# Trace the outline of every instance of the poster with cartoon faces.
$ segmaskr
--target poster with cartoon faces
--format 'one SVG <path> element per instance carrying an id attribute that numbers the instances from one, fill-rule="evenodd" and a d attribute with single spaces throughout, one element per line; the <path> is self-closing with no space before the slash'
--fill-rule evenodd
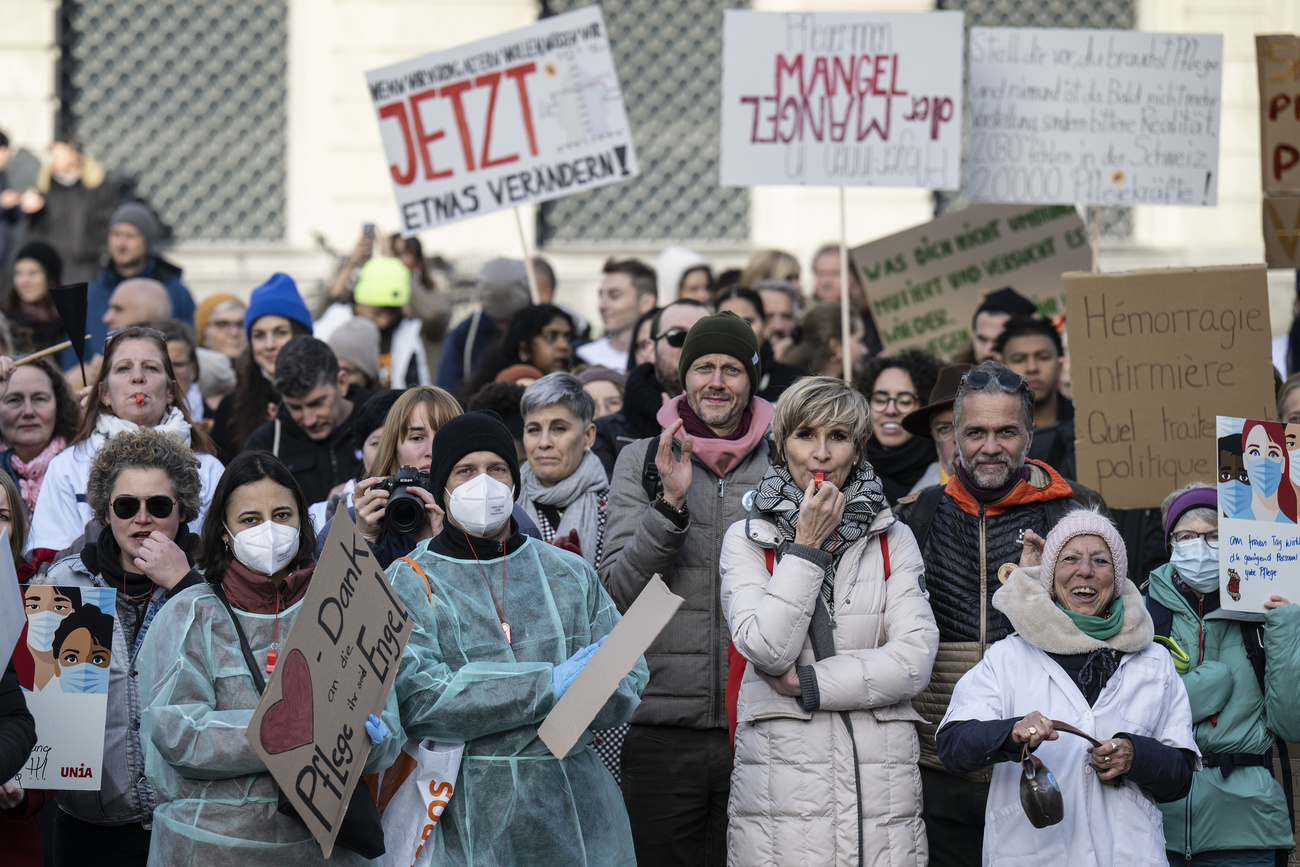
<path id="1" fill-rule="evenodd" d="M 1263 604 L 1272 594 L 1294 599 L 1300 592 L 1300 528 L 1297 524 L 1297 507 L 1300 495 L 1300 425 L 1222 416 L 1217 418 L 1216 458 L 1219 520 L 1218 524 L 1221 616 L 1239 619 L 1263 619 Z"/>
<path id="2" fill-rule="evenodd" d="M 29 710 L 35 718 L 38 740 L 30 758 L 13 780 L 24 788 L 97 790 L 100 786 L 108 689 L 114 645 L 115 591 L 110 588 L 38 585 L 20 586 L 27 623 L 12 656 Z"/>

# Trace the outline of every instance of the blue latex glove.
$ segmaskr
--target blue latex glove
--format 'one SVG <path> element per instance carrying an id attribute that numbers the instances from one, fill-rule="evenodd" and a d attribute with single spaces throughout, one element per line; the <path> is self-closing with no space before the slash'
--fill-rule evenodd
<path id="1" fill-rule="evenodd" d="M 389 736 L 390 731 L 378 716 L 370 714 L 364 725 L 366 732 L 372 741 L 372 745 L 377 746 L 382 743 L 385 738 Z"/>
<path id="2" fill-rule="evenodd" d="M 574 655 L 564 662 L 554 666 L 552 673 L 552 680 L 557 699 L 564 694 L 585 666 L 591 657 L 604 641 L 606 637 L 601 637 L 598 641 L 579 650 Z"/>

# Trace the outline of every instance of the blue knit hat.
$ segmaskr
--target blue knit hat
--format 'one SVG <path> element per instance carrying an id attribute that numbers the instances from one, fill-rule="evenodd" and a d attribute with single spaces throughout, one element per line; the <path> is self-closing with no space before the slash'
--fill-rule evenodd
<path id="1" fill-rule="evenodd" d="M 251 328 L 258 319 L 267 315 L 277 315 L 299 323 L 311 334 L 313 330 L 312 317 L 292 277 L 286 274 L 278 272 L 252 291 L 244 319 L 246 335 L 251 341 Z"/>

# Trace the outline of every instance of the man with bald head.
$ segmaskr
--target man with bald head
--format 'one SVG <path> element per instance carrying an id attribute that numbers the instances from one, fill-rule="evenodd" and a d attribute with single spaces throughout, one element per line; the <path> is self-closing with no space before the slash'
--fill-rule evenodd
<path id="1" fill-rule="evenodd" d="M 108 309 L 102 318 L 109 332 L 154 320 L 172 318 L 173 308 L 169 291 L 163 283 L 149 278 L 131 278 L 120 283 L 114 290 L 109 298 Z"/>

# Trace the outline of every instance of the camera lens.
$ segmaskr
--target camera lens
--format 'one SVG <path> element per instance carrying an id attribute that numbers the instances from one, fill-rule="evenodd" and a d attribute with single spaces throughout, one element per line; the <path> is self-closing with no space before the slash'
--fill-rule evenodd
<path id="1" fill-rule="evenodd" d="M 402 487 L 391 493 L 385 512 L 385 520 L 393 530 L 404 535 L 411 535 L 426 522 L 425 502 Z"/>

